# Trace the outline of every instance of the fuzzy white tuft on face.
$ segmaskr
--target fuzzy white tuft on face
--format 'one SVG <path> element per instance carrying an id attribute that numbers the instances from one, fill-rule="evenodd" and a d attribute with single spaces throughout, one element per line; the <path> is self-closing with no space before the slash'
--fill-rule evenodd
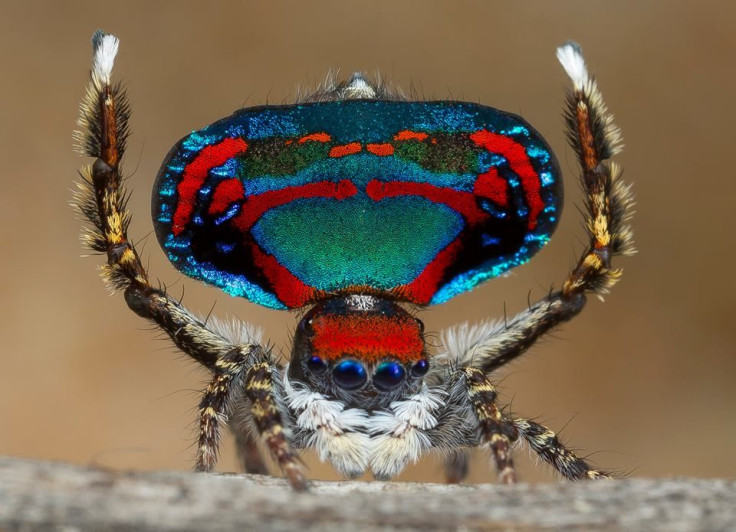
<path id="1" fill-rule="evenodd" d="M 425 431 L 435 428 L 438 424 L 437 413 L 441 408 L 445 394 L 442 390 L 428 388 L 425 384 L 420 392 L 401 401 L 396 401 L 392 403 L 389 411 L 374 413 L 368 420 L 368 430 L 372 435 L 371 444 L 370 467 L 375 479 L 388 480 L 398 475 L 408 463 L 417 461 L 424 452 L 431 447 L 432 443 Z"/>
<path id="2" fill-rule="evenodd" d="M 311 390 L 305 386 L 290 382 L 285 372 L 284 387 L 286 403 L 294 415 L 296 427 L 308 434 L 306 446 L 315 449 L 320 459 L 329 461 L 339 473 L 347 477 L 357 477 L 369 468 L 376 478 L 385 480 L 397 476 L 408 463 L 417 461 L 425 450 L 431 447 L 432 443 L 426 432 L 436 427 L 438 423 L 437 416 L 443 405 L 444 392 L 440 389 L 423 386 L 418 393 L 392 403 L 388 409 L 370 411 L 359 408 L 347 408 L 343 402 Z"/>
<path id="3" fill-rule="evenodd" d="M 296 426 L 309 434 L 307 446 L 315 448 L 321 461 L 328 460 L 339 473 L 349 478 L 357 477 L 363 473 L 367 465 L 369 449 L 369 437 L 364 430 L 367 414 L 361 409 L 346 409 L 345 404 L 339 400 L 331 399 L 300 384 L 292 385 L 288 377 L 288 371 L 284 371 L 284 389 L 286 402 L 289 408 L 296 416 Z"/>

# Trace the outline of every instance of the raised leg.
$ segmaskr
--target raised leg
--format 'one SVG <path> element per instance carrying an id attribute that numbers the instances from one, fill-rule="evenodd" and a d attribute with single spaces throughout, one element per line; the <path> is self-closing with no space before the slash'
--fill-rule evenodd
<path id="1" fill-rule="evenodd" d="M 120 171 L 128 129 L 129 109 L 124 89 L 111 83 L 111 73 L 118 45 L 117 37 L 97 32 L 93 38 L 94 56 L 91 78 L 81 106 L 79 124 L 82 130 L 76 134 L 79 149 L 83 154 L 96 158 L 95 162 L 80 171 L 82 179 L 75 198 L 78 210 L 91 224 L 81 237 L 90 250 L 107 255 L 107 262 L 102 269 L 102 276 L 110 289 L 124 291 L 127 305 L 139 315 L 156 323 L 173 341 L 178 348 L 211 371 L 214 376 L 200 403 L 200 434 L 195 469 L 209 471 L 215 467 L 220 435 L 219 426 L 222 419 L 227 419 L 233 394 L 241 393 L 245 372 L 254 363 L 272 364 L 271 355 L 257 344 L 256 337 L 245 328 L 232 332 L 212 330 L 163 290 L 152 286 L 136 250 L 127 235 L 130 216 L 126 208 L 126 197 Z"/>
<path id="2" fill-rule="evenodd" d="M 632 203 L 629 187 L 620 180 L 621 171 L 616 165 L 606 161 L 620 151 L 621 139 L 618 128 L 614 125 L 595 82 L 589 75 L 579 47 L 570 42 L 558 49 L 558 58 L 574 84 L 567 101 L 566 114 L 569 140 L 578 157 L 582 169 L 581 180 L 586 196 L 586 226 L 589 242 L 576 267 L 565 281 L 561 291 L 554 292 L 508 321 L 486 324 L 471 330 L 449 331 L 445 336 L 450 358 L 456 364 L 475 367 L 489 373 L 524 353 L 535 341 L 554 327 L 573 318 L 584 308 L 587 293 L 602 297 L 620 277 L 621 271 L 610 267 L 612 257 L 621 254 L 628 255 L 634 252 L 631 231 L 627 224 Z"/>
<path id="3" fill-rule="evenodd" d="M 111 81 L 112 68 L 118 45 L 117 37 L 98 32 L 93 37 L 94 57 L 90 80 L 80 108 L 79 130 L 76 134 L 77 145 L 80 152 L 97 160 L 80 170 L 81 179 L 74 199 L 78 210 L 91 224 L 81 235 L 84 243 L 90 250 L 107 255 L 107 262 L 100 273 L 110 289 L 124 291 L 127 305 L 139 315 L 153 321 L 169 335 L 178 348 L 211 370 L 215 370 L 216 362 L 237 347 L 238 340 L 208 329 L 203 321 L 194 316 L 164 290 L 152 286 L 136 250 L 126 234 L 131 219 L 126 207 L 126 196 L 120 171 L 128 130 L 129 108 L 125 92 L 120 85 L 113 85 Z"/>

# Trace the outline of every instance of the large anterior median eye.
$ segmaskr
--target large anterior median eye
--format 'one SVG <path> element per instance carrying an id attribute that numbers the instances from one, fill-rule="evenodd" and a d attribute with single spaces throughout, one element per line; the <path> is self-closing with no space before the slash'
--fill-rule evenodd
<path id="1" fill-rule="evenodd" d="M 355 390 L 363 386 L 367 380 L 367 376 L 366 371 L 362 364 L 353 360 L 342 360 L 333 370 L 333 378 L 335 383 L 342 388 L 346 390 Z"/>
<path id="2" fill-rule="evenodd" d="M 373 378 L 373 383 L 376 388 L 382 391 L 389 391 L 397 387 L 403 382 L 405 375 L 405 371 L 403 366 L 396 362 L 382 362 L 376 369 Z"/>

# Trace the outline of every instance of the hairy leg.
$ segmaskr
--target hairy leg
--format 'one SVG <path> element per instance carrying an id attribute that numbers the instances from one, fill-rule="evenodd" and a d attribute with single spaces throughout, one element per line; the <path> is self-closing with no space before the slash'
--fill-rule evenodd
<path id="1" fill-rule="evenodd" d="M 242 397 L 244 375 L 247 369 L 259 361 L 266 361 L 270 357 L 258 346 L 244 346 L 236 348 L 226 355 L 215 362 L 212 379 L 205 391 L 199 405 L 199 417 L 200 425 L 195 470 L 200 471 L 213 471 L 218 458 L 221 435 L 220 426 L 222 422 L 227 422 L 231 416 L 233 399 Z"/>
<path id="2" fill-rule="evenodd" d="M 468 397 L 479 424 L 478 429 L 481 434 L 481 442 L 490 447 L 499 478 L 502 483 L 515 483 L 516 477 L 511 452 L 511 444 L 520 437 L 545 461 L 554 467 L 556 471 L 569 480 L 582 480 L 611 478 L 610 474 L 597 470 L 563 445 L 554 432 L 539 423 L 521 418 L 510 418 L 501 413 L 496 404 L 497 394 L 495 388 L 488 378 L 479 370 L 474 368 L 463 368 Z"/>
<path id="3" fill-rule="evenodd" d="M 528 443 L 532 450 L 536 453 L 545 461 L 554 467 L 556 471 L 569 480 L 587 480 L 608 479 L 613 478 L 610 474 L 593 468 L 588 462 L 580 458 L 573 452 L 567 449 L 559 440 L 556 434 L 546 427 L 536 422 L 520 418 L 516 418 L 509 421 L 518 432 L 524 441 Z"/>
<path id="4" fill-rule="evenodd" d="M 518 436 L 517 429 L 506 420 L 496 405 L 497 392 L 492 384 L 482 371 L 474 368 L 464 368 L 463 372 L 468 395 L 475 415 L 478 420 L 482 443 L 490 447 L 495 466 L 501 483 L 507 484 L 516 483 L 516 474 L 511 453 L 511 446 Z"/>
<path id="5" fill-rule="evenodd" d="M 209 471 L 215 467 L 220 436 L 219 424 L 228 417 L 233 395 L 243 384 L 247 370 L 254 364 L 268 365 L 273 363 L 269 353 L 256 343 L 244 327 L 239 339 L 233 339 L 228 334 L 208 328 L 205 322 L 195 316 L 162 289 L 153 286 L 127 233 L 130 220 L 120 169 L 128 130 L 129 109 L 125 91 L 111 82 L 111 73 L 118 45 L 117 37 L 97 32 L 93 38 L 94 56 L 90 80 L 81 107 L 79 123 L 81 130 L 76 136 L 79 149 L 83 154 L 95 158 L 95 162 L 80 171 L 81 181 L 75 198 L 77 209 L 91 225 L 82 235 L 83 242 L 90 250 L 107 255 L 107 262 L 102 269 L 102 276 L 111 290 L 124 292 L 127 305 L 140 316 L 155 322 L 172 340 L 179 349 L 210 370 L 214 375 L 200 403 L 200 432 L 195 469 Z M 263 398 L 254 407 L 263 407 Z"/>
<path id="6" fill-rule="evenodd" d="M 633 254 L 632 233 L 627 224 L 632 203 L 629 187 L 620 181 L 621 169 L 607 160 L 620 151 L 621 138 L 618 129 L 614 124 L 595 82 L 588 74 L 580 49 L 573 42 L 558 48 L 558 57 L 574 85 L 568 97 L 565 116 L 567 121 L 569 142 L 577 154 L 581 167 L 581 181 L 586 197 L 586 209 L 585 222 L 589 243 L 574 269 L 563 284 L 562 290 L 554 292 L 504 323 L 490 323 L 473 329 L 469 339 L 467 328 L 445 333 L 448 355 L 457 365 L 477 367 L 487 374 L 519 356 L 551 329 L 577 315 L 585 305 L 586 295 L 593 294 L 602 297 L 620 277 L 621 271 L 611 268 L 611 258 L 617 255 Z"/>
<path id="7" fill-rule="evenodd" d="M 298 456 L 293 452 L 288 443 L 284 432 L 284 428 L 275 393 L 274 382 L 274 367 L 267 363 L 259 363 L 250 367 L 245 376 L 245 392 L 252 405 L 253 422 L 273 457 L 280 467 L 295 490 L 302 491 L 307 489 L 307 482 L 300 468 Z"/>
<path id="8" fill-rule="evenodd" d="M 112 68 L 118 45 L 117 37 L 97 32 L 93 38 L 94 56 L 90 80 L 80 108 L 79 131 L 76 135 L 79 152 L 95 158 L 95 162 L 81 169 L 81 179 L 75 199 L 77 210 L 91 223 L 82 236 L 83 243 L 93 251 L 107 255 L 107 262 L 102 268 L 102 276 L 111 291 L 124 291 L 126 301 L 130 308 L 139 315 L 155 322 L 171 338 L 178 348 L 209 369 L 214 370 L 216 361 L 225 356 L 237 346 L 223 334 L 209 330 L 204 322 L 196 317 L 163 290 L 153 286 L 127 233 L 130 217 L 126 207 L 127 196 L 123 186 L 120 169 L 128 133 L 129 106 L 125 92 L 120 85 L 113 85 L 111 79 Z"/>

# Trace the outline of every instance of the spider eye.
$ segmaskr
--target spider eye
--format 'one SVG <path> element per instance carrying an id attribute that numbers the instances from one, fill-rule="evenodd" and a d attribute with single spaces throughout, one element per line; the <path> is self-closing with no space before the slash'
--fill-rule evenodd
<path id="1" fill-rule="evenodd" d="M 306 366 L 309 371 L 315 374 L 320 374 L 324 373 L 327 369 L 327 365 L 325 361 L 320 357 L 315 355 L 310 357 L 310 359 L 306 362 Z"/>
<path id="2" fill-rule="evenodd" d="M 311 318 L 304 318 L 299 321 L 299 322 L 297 326 L 298 330 L 301 334 L 307 334 L 310 332 L 313 319 Z"/>
<path id="3" fill-rule="evenodd" d="M 429 368 L 429 363 L 427 359 L 421 359 L 412 366 L 411 371 L 411 377 L 419 377 L 423 376 L 428 372 Z"/>
<path id="4" fill-rule="evenodd" d="M 352 360 L 344 360 L 337 365 L 333 370 L 333 379 L 337 385 L 346 390 L 355 390 L 363 386 L 367 380 L 367 376 L 365 368 L 359 362 Z"/>
<path id="5" fill-rule="evenodd" d="M 389 391 L 399 386 L 403 381 L 405 377 L 405 371 L 403 366 L 396 362 L 382 362 L 376 369 L 373 378 L 373 383 L 376 388 L 382 391 Z"/>

